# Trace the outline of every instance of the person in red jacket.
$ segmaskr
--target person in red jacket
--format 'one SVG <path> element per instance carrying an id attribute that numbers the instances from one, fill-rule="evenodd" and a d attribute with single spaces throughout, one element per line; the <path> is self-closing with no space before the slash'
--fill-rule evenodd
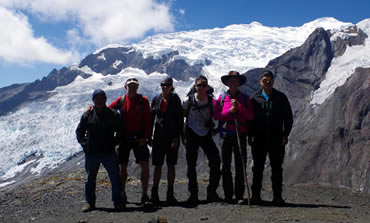
<path id="1" fill-rule="evenodd" d="M 127 202 L 127 197 L 125 192 L 125 188 L 128 174 L 127 173 L 127 167 L 129 160 L 130 151 L 133 150 L 136 159 L 136 163 L 140 164 L 141 168 L 142 195 L 141 202 L 144 205 L 149 202 L 149 198 L 147 194 L 149 175 L 149 161 L 150 153 L 147 144 L 151 142 L 152 129 L 151 122 L 151 112 L 148 98 L 138 93 L 139 81 L 135 78 L 128 78 L 125 83 L 126 95 L 118 97 L 115 101 L 111 103 L 108 107 L 114 109 L 119 110 L 121 115 L 123 127 L 124 136 L 118 150 L 118 154 L 120 163 L 120 169 L 123 188 L 122 195 L 125 202 Z"/>

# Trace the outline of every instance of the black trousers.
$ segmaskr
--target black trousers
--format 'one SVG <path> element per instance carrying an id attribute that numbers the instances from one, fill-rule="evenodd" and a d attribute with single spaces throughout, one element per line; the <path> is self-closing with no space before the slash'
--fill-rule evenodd
<path id="1" fill-rule="evenodd" d="M 252 191 L 253 195 L 260 196 L 260 192 L 262 187 L 263 175 L 267 154 L 269 157 L 271 169 L 271 175 L 272 187 L 274 196 L 281 196 L 282 190 L 282 182 L 283 178 L 282 176 L 283 170 L 282 165 L 284 160 L 285 152 L 285 147 L 279 139 L 276 143 L 265 143 L 261 140 L 257 143 L 253 142 L 252 148 L 252 152 L 254 164 L 253 169 L 252 167 L 253 174 Z"/>
<path id="2" fill-rule="evenodd" d="M 207 193 L 211 193 L 216 192 L 218 187 L 221 174 L 220 169 L 220 162 L 221 164 L 220 158 L 219 151 L 217 147 L 212 138 L 211 133 L 205 136 L 201 136 L 197 135 L 194 131 L 189 128 L 187 128 L 186 156 L 188 168 L 187 176 L 189 181 L 188 187 L 189 193 L 197 195 L 198 193 L 198 186 L 197 177 L 196 166 L 198 155 L 198 151 L 199 147 L 201 147 L 208 160 L 208 164 L 210 168 L 209 180 L 209 184 L 207 188 Z"/>
<path id="3" fill-rule="evenodd" d="M 223 186 L 225 198 L 232 198 L 235 191 L 235 196 L 237 200 L 243 199 L 245 189 L 243 168 L 242 161 L 246 164 L 247 151 L 246 148 L 246 134 L 240 134 L 240 139 L 242 155 L 240 154 L 240 150 L 238 146 L 238 143 L 236 134 L 229 134 L 225 136 L 222 147 L 222 174 Z M 232 154 L 234 154 L 235 173 L 234 186 L 233 183 L 232 174 L 231 170 Z"/>

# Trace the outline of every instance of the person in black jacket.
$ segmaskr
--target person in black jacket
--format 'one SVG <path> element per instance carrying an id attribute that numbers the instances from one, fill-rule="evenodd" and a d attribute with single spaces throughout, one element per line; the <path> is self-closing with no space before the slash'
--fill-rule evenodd
<path id="1" fill-rule="evenodd" d="M 166 199 L 168 203 L 172 204 L 178 202 L 174 196 L 175 166 L 177 164 L 179 143 L 179 139 L 183 124 L 183 112 L 180 98 L 174 92 L 173 81 L 171 77 L 166 77 L 161 83 L 162 93 L 153 98 L 151 105 L 152 111 L 152 125 L 154 128 L 154 132 L 152 152 L 152 162 L 155 167 L 153 175 L 153 185 L 151 195 L 152 203 L 157 204 L 160 202 L 158 192 L 158 187 L 161 177 L 162 166 L 164 162 L 165 156 L 168 169 L 167 177 L 168 181 L 168 186 Z"/>
<path id="2" fill-rule="evenodd" d="M 118 157 L 116 156 L 115 147 L 119 142 L 119 137 L 122 133 L 120 129 L 120 117 L 115 111 L 106 107 L 106 93 L 102 90 L 99 89 L 94 91 L 92 98 L 94 105 L 93 109 L 91 111 L 87 111 L 83 114 L 76 130 L 77 140 L 81 145 L 85 154 L 85 169 L 87 173 L 87 180 L 84 189 L 86 203 L 82 206 L 82 211 L 85 212 L 89 211 L 95 208 L 95 203 L 96 197 L 95 193 L 96 183 L 96 179 L 101 162 L 108 173 L 112 187 L 112 199 L 115 209 L 121 210 L 125 208 L 125 204 L 123 202 L 121 197 L 122 187 L 122 183 L 120 178 Z"/>
<path id="3" fill-rule="evenodd" d="M 252 146 L 252 152 L 254 164 L 252 169 L 253 173 L 252 192 L 252 203 L 258 204 L 263 203 L 260 194 L 262 186 L 263 174 L 267 153 L 269 157 L 272 174 L 271 176 L 273 193 L 273 204 L 278 206 L 286 204 L 282 197 L 282 166 L 285 154 L 285 146 L 288 142 L 288 137 L 292 128 L 293 120 L 291 106 L 285 94 L 273 88 L 274 77 L 271 71 L 265 69 L 260 76 L 260 84 L 263 88 L 255 94 L 252 101 L 255 116 L 254 120 L 250 123 L 248 137 L 249 144 Z"/>

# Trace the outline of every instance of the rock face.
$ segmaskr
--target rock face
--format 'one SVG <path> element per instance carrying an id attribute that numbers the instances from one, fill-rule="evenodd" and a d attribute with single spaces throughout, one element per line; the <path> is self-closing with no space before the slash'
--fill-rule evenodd
<path id="1" fill-rule="evenodd" d="M 370 189 L 370 120 L 370 99 L 370 69 L 358 68 L 344 86 L 338 88 L 328 101 L 314 109 L 310 104 L 311 94 L 321 83 L 334 55 L 329 33 L 322 29 L 316 29 L 302 46 L 291 50 L 270 62 L 265 69 L 269 69 L 276 75 L 274 87 L 288 95 L 293 111 L 295 124 L 290 137 L 290 142 L 287 147 L 284 176 L 287 183 L 293 183 L 318 182 L 344 186 L 369 193 Z M 243 88 L 249 93 L 258 88 L 259 76 L 262 69 L 256 69 L 245 72 L 250 84 Z"/>
<path id="2" fill-rule="evenodd" d="M 94 71 L 104 75 L 111 74 L 113 75 L 118 73 L 123 69 L 129 67 L 142 69 L 148 74 L 155 72 L 166 73 L 178 80 L 187 80 L 191 77 L 198 76 L 201 72 L 204 65 L 200 64 L 189 65 L 185 60 L 173 58 L 179 54 L 178 51 L 173 51 L 159 58 L 148 57 L 144 58 L 142 54 L 137 52 L 131 48 L 119 47 L 105 49 L 96 54 L 91 54 L 81 61 L 78 67 L 80 68 L 87 66 Z M 20 85 L 14 85 L 0 89 L 0 116 L 16 110 L 25 105 L 30 101 L 37 100 L 44 100 L 52 95 L 48 92 L 59 86 L 69 85 L 78 75 L 84 78 L 91 76 L 72 66 L 67 68 L 65 67 L 60 70 L 53 69 L 48 76 L 34 82 Z M 211 62 L 206 60 L 205 65 L 209 65 Z"/>
<path id="3" fill-rule="evenodd" d="M 104 75 L 111 74 L 117 74 L 123 69 L 129 67 L 138 68 L 144 70 L 148 74 L 155 72 L 166 73 L 179 80 L 187 80 L 192 77 L 199 75 L 204 65 L 202 64 L 189 65 L 182 59 L 175 59 L 175 57 L 179 55 L 179 51 L 173 51 L 166 54 L 159 58 L 155 58 L 151 56 L 145 58 L 141 53 L 137 52 L 132 48 L 126 47 L 119 47 L 115 48 L 111 48 L 105 49 L 96 54 L 92 54 L 88 56 L 80 63 L 79 67 L 88 66 L 94 71 Z M 211 64 L 208 60 L 206 65 Z"/>
<path id="4" fill-rule="evenodd" d="M 346 186 L 353 189 L 370 193 L 370 149 L 370 99 L 370 69 L 358 68 L 345 85 L 338 88 L 332 97 L 318 108 L 306 110 L 296 124 L 296 127 L 291 136 L 295 152 L 292 152 L 286 167 L 286 177 L 288 182 L 306 182 L 308 181 L 326 183 Z"/>
<path id="5" fill-rule="evenodd" d="M 347 34 L 346 38 L 342 38 L 338 37 L 333 41 L 332 48 L 335 57 L 343 55 L 347 47 L 348 46 L 359 45 L 363 45 L 366 38 L 368 37 L 366 33 L 364 33 L 360 28 L 359 30 L 356 25 L 346 30 L 344 30 L 344 33 Z M 329 33 L 332 37 L 333 34 L 329 32 Z"/>

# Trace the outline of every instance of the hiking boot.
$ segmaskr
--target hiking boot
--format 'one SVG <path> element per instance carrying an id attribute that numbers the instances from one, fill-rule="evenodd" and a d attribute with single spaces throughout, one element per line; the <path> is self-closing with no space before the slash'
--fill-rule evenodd
<path id="1" fill-rule="evenodd" d="M 191 194 L 189 198 L 188 198 L 186 202 L 190 204 L 198 204 L 199 202 L 198 195 L 192 194 Z"/>
<path id="2" fill-rule="evenodd" d="M 208 193 L 207 196 L 207 201 L 210 202 L 222 202 L 223 200 L 223 199 L 219 197 L 219 195 L 215 192 L 211 192 L 213 193 Z"/>
<path id="3" fill-rule="evenodd" d="M 225 202 L 230 204 L 234 204 L 234 201 L 232 197 L 230 196 L 226 196 L 224 200 Z"/>
<path id="4" fill-rule="evenodd" d="M 114 209 L 117 211 L 122 211 L 126 209 L 126 206 L 124 202 L 118 202 L 120 203 L 115 203 L 114 205 Z"/>
<path id="5" fill-rule="evenodd" d="M 126 191 L 122 191 L 121 196 L 122 201 L 126 204 L 127 202 L 128 204 L 127 196 L 125 192 Z"/>
<path id="6" fill-rule="evenodd" d="M 286 203 L 281 196 L 277 196 L 279 197 L 274 197 L 272 201 L 272 204 L 275 206 L 284 206 Z"/>
<path id="7" fill-rule="evenodd" d="M 240 205 L 245 205 L 249 203 L 245 200 L 241 198 L 240 198 L 238 199 L 237 200 L 237 204 Z"/>
<path id="8" fill-rule="evenodd" d="M 141 203 L 142 205 L 146 205 L 150 204 L 150 200 L 147 194 L 143 194 L 145 195 L 142 195 L 141 199 Z"/>
<path id="9" fill-rule="evenodd" d="M 95 209 L 95 204 L 93 203 L 87 203 L 89 202 L 86 203 L 83 205 L 81 210 L 83 211 L 81 212 L 88 212 L 94 209 Z"/>
<path id="10" fill-rule="evenodd" d="M 171 205 L 178 203 L 178 202 L 174 195 L 173 191 L 167 191 L 166 202 L 169 204 L 173 204 Z"/>
<path id="11" fill-rule="evenodd" d="M 151 191 L 151 200 L 153 204 L 157 204 L 161 202 L 160 201 L 158 193 L 158 188 L 153 187 Z"/>
<path id="12" fill-rule="evenodd" d="M 263 203 L 263 201 L 260 196 L 256 196 L 252 195 L 251 201 L 250 201 L 252 205 L 259 205 Z"/>

